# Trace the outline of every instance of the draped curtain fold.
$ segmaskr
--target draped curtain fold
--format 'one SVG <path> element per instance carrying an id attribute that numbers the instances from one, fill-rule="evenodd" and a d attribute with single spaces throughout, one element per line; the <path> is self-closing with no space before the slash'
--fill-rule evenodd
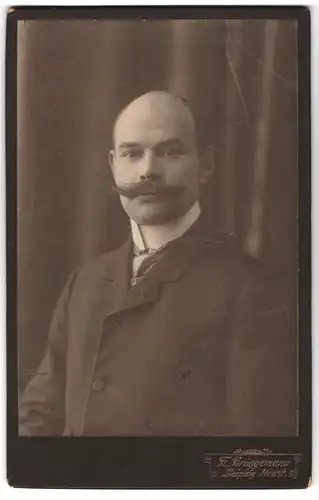
<path id="1" fill-rule="evenodd" d="M 177 20 L 117 21 L 87 20 L 45 21 L 19 21 L 18 32 L 18 310 L 20 384 L 24 385 L 41 357 L 54 304 L 69 272 L 90 258 L 116 246 L 126 237 L 127 221 L 116 198 L 110 193 L 111 177 L 108 165 L 108 152 L 111 146 L 113 121 L 116 115 L 131 99 L 148 90 L 165 89 L 188 99 L 197 119 L 200 136 L 214 151 L 214 176 L 203 197 L 204 209 L 211 214 L 211 223 L 237 239 L 241 245 L 271 268 L 286 268 L 292 285 L 296 281 L 297 231 L 297 26 L 293 21 L 263 20 Z"/>

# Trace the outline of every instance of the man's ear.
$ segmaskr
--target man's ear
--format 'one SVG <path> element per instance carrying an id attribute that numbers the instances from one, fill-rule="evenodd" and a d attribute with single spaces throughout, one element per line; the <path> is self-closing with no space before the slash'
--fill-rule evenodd
<path id="1" fill-rule="evenodd" d="M 205 184 L 209 181 L 213 174 L 215 166 L 214 151 L 214 150 L 213 146 L 207 146 L 203 152 L 202 153 L 200 159 L 200 183 L 204 185 Z"/>
<path id="2" fill-rule="evenodd" d="M 109 152 L 109 164 L 112 171 L 112 172 L 114 171 L 115 157 L 115 152 L 112 148 Z"/>

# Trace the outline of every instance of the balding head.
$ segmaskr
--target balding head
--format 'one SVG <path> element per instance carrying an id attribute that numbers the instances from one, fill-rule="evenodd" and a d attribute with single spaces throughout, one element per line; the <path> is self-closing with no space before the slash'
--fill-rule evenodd
<path id="1" fill-rule="evenodd" d="M 178 135 L 182 135 L 186 141 L 196 147 L 196 138 L 194 118 L 189 108 L 182 99 L 167 92 L 163 91 L 151 91 L 140 96 L 123 109 L 116 119 L 113 132 L 113 139 L 115 148 L 119 140 L 134 140 L 140 135 L 147 131 L 151 132 L 155 128 L 158 130 L 162 130 L 163 134 L 174 136 L 178 130 Z"/>

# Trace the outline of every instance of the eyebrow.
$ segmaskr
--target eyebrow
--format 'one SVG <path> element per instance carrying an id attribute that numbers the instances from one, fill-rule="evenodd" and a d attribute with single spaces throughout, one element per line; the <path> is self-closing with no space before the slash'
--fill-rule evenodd
<path id="1" fill-rule="evenodd" d="M 120 143 L 119 148 L 134 148 L 141 147 L 141 144 L 140 144 L 136 142 L 122 142 L 124 143 Z"/>
<path id="2" fill-rule="evenodd" d="M 173 138 L 157 143 L 155 147 L 158 148 L 172 146 L 186 146 L 183 141 L 179 138 Z"/>
<path id="3" fill-rule="evenodd" d="M 161 141 L 154 145 L 155 149 L 159 148 L 177 145 L 184 146 L 185 148 L 185 146 L 184 142 L 179 138 L 176 137 L 165 140 L 166 141 Z M 121 142 L 119 146 L 120 149 L 129 148 L 138 148 L 142 147 L 142 144 L 137 142 Z"/>

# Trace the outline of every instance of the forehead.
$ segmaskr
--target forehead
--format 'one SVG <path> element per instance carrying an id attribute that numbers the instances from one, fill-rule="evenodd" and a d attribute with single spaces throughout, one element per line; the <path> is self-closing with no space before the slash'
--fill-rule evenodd
<path id="1" fill-rule="evenodd" d="M 154 99 L 149 98 L 136 101 L 123 111 L 116 122 L 114 130 L 114 140 L 117 145 L 122 142 L 136 142 L 140 143 L 149 142 L 155 142 L 167 140 L 173 137 L 189 142 L 194 140 L 194 125 L 192 116 L 189 110 L 180 102 L 175 99 Z"/>

